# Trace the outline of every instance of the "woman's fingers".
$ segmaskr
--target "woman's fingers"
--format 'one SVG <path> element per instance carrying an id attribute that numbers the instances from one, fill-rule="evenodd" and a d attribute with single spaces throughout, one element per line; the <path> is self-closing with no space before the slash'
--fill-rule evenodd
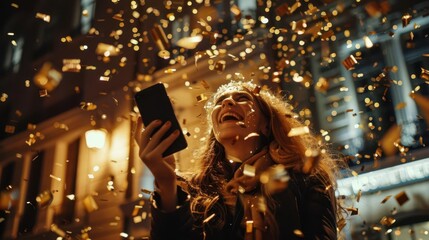
<path id="1" fill-rule="evenodd" d="M 171 146 L 174 141 L 176 140 L 179 135 L 179 130 L 176 130 L 166 138 L 159 143 L 154 149 L 154 151 L 158 152 L 163 153 L 167 150 L 167 148 Z"/>

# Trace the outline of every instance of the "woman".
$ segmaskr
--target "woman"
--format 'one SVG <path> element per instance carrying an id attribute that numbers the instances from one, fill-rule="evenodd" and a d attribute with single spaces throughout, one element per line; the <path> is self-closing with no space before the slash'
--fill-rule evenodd
<path id="1" fill-rule="evenodd" d="M 282 99 L 250 82 L 233 81 L 220 87 L 206 106 L 209 122 L 209 136 L 200 158 L 201 165 L 198 172 L 191 178 L 186 180 L 177 177 L 175 173 L 174 159 L 171 155 L 162 159 L 162 154 L 177 136 L 178 131 L 161 141 L 160 139 L 170 126 L 169 122 L 153 121 L 143 130 L 141 118 L 138 123 L 135 139 L 140 147 L 140 157 L 154 175 L 156 187 L 153 197 L 151 239 L 332 239 L 337 239 L 336 219 L 338 210 L 334 193 L 337 165 L 317 139 L 309 133 L 308 129 L 295 118 L 289 105 Z M 159 127 L 158 131 L 153 133 Z"/>

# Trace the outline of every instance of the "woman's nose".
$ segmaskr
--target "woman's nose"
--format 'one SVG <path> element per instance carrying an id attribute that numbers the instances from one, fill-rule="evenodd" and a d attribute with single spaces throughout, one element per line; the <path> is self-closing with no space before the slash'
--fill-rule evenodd
<path id="1" fill-rule="evenodd" d="M 228 97 L 222 100 L 222 107 L 231 106 L 232 106 L 236 103 L 235 102 L 231 96 L 229 97 Z"/>

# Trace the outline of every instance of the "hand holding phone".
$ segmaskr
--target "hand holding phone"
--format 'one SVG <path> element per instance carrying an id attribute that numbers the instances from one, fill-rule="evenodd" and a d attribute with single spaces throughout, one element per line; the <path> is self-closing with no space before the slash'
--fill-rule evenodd
<path id="1" fill-rule="evenodd" d="M 186 148 L 188 145 L 179 123 L 175 115 L 174 110 L 165 88 L 162 83 L 157 83 L 136 93 L 134 97 L 136 103 L 141 115 L 143 123 L 146 127 L 150 123 L 155 120 L 160 120 L 164 123 L 168 121 L 171 121 L 171 126 L 161 139 L 163 140 L 176 130 L 179 130 L 179 135 L 175 141 L 171 144 L 163 154 L 163 157 L 170 155 Z M 157 130 L 153 131 L 156 132 Z"/>

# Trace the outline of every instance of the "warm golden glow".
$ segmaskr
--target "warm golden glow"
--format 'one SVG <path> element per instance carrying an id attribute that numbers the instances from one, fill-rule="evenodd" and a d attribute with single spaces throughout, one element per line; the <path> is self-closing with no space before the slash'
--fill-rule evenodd
<path id="1" fill-rule="evenodd" d="M 107 132 L 105 129 L 99 128 L 101 129 L 94 129 L 86 131 L 85 135 L 86 143 L 88 148 L 95 148 L 99 149 L 103 148 L 106 140 Z"/>

